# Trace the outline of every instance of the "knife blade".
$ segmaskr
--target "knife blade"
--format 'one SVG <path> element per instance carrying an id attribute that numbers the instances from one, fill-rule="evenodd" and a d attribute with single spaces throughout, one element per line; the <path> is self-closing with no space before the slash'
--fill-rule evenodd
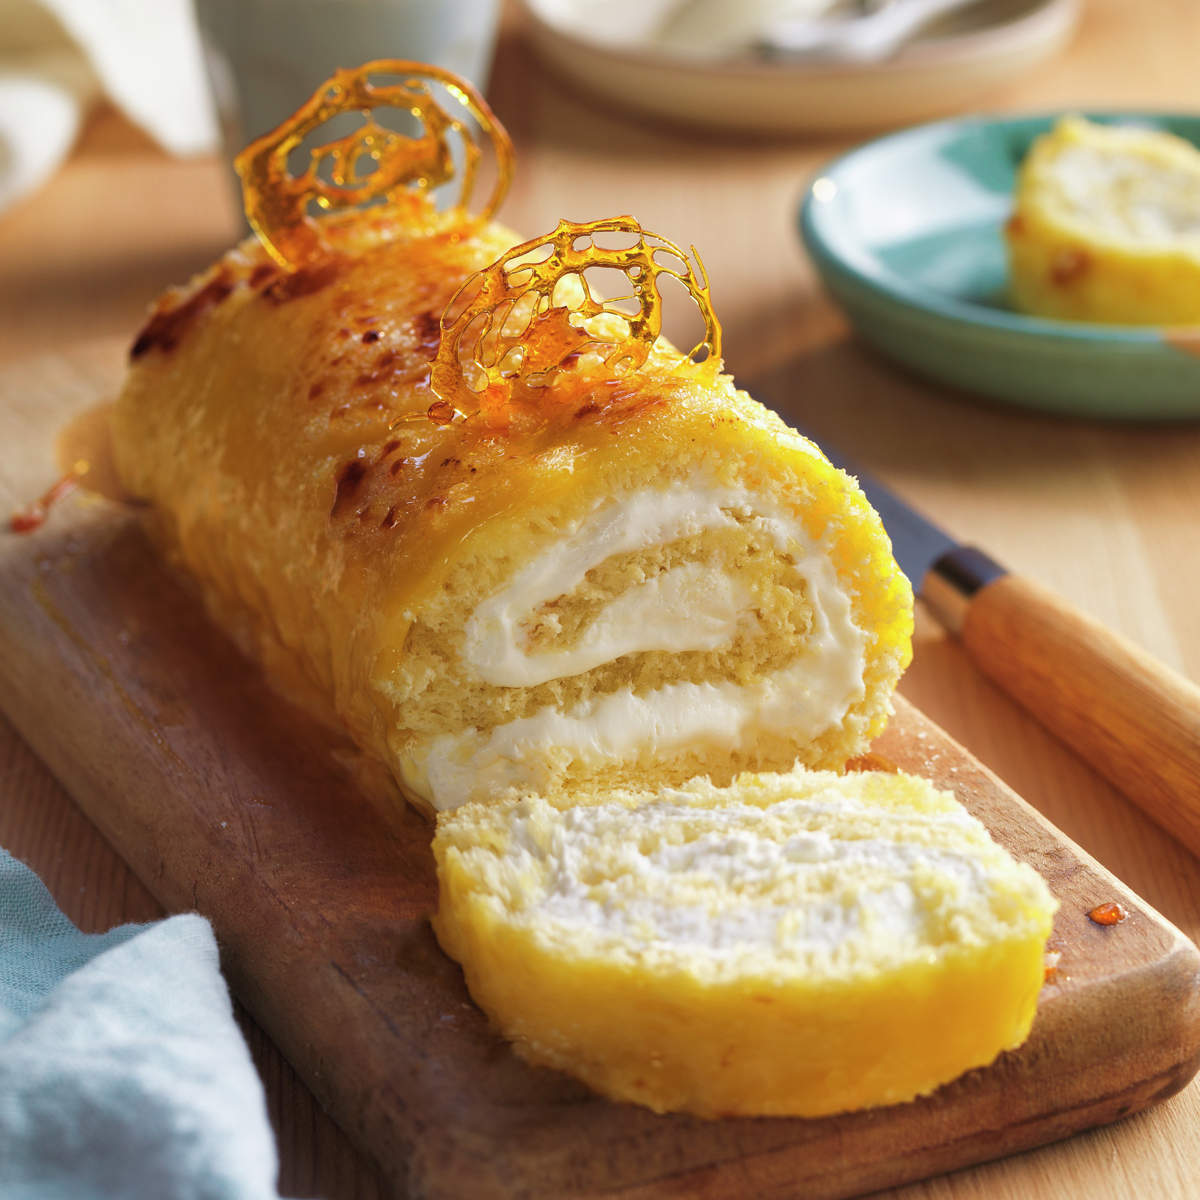
<path id="1" fill-rule="evenodd" d="M 830 460 L 856 478 L 891 537 L 897 562 L 935 617 L 960 640 L 976 666 L 1193 853 L 1200 856 L 1200 688 L 1049 589 L 1013 573 L 976 547 L 959 543 L 875 479 L 821 445 Z"/>
<path id="2" fill-rule="evenodd" d="M 821 449 L 834 465 L 855 477 L 871 505 L 879 514 L 892 543 L 894 558 L 916 592 L 950 632 L 959 633 L 964 620 L 966 604 L 977 591 L 1010 572 L 978 548 L 961 544 L 872 476 L 824 444 Z"/>

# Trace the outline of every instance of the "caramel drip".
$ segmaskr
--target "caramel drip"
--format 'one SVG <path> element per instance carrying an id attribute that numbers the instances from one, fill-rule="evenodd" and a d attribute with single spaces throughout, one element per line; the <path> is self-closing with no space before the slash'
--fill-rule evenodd
<path id="1" fill-rule="evenodd" d="M 111 423 L 115 402 L 107 401 L 78 412 L 58 431 L 55 441 L 55 454 L 59 470 L 66 475 L 77 478 L 80 488 L 90 494 L 127 504 L 132 500 L 120 481 L 113 455 Z"/>
<path id="2" fill-rule="evenodd" d="M 12 513 L 9 523 L 10 530 L 14 533 L 24 534 L 31 533 L 40 528 L 45 522 L 53 505 L 78 487 L 80 476 L 72 472 L 68 472 L 57 481 L 39 498 L 23 508 Z"/>
<path id="3" fill-rule="evenodd" d="M 120 483 L 112 455 L 110 423 L 114 403 L 108 402 L 78 412 L 57 434 L 54 452 L 63 475 L 37 500 L 10 514 L 9 527 L 13 533 L 32 533 L 44 525 L 53 506 L 77 489 L 113 500 L 127 502 L 130 498 Z"/>
<path id="4" fill-rule="evenodd" d="M 1095 924 L 1103 926 L 1112 926 L 1120 923 L 1125 920 L 1128 914 L 1126 909 L 1119 903 L 1111 901 L 1096 906 L 1087 913 L 1088 918 Z"/>
<path id="5" fill-rule="evenodd" d="M 234 164 L 242 180 L 246 217 L 274 260 L 290 271 L 331 252 L 319 223 L 307 215 L 310 203 L 325 211 L 353 208 L 375 201 L 394 204 L 398 193 L 415 190 L 421 195 L 459 178 L 458 208 L 465 212 L 474 189 L 482 153 L 479 132 L 469 123 L 446 110 L 431 94 L 430 81 L 438 83 L 492 141 L 498 176 L 480 215 L 486 218 L 496 211 L 511 182 L 513 159 L 511 140 L 480 94 L 469 83 L 436 66 L 400 60 L 377 60 L 357 68 L 336 71 L 294 115 L 273 131 L 255 140 L 239 154 Z M 313 148 L 306 169 L 294 176 L 288 169 L 288 157 L 314 130 L 343 113 L 360 113 L 365 122 L 353 132 Z M 385 106 L 407 111 L 420 123 L 421 132 L 411 138 L 374 121 L 372 110 Z M 451 136 L 459 138 L 464 158 L 461 174 L 456 171 Z M 370 76 L 402 76 L 402 83 L 372 85 Z M 320 174 L 327 167 L 329 180 Z"/>
<path id="6" fill-rule="evenodd" d="M 666 274 L 681 283 L 696 302 L 705 324 L 705 335 L 686 355 L 692 362 L 719 363 L 722 333 L 711 304 L 707 275 L 694 246 L 690 257 L 668 239 L 644 229 L 630 216 L 580 223 L 561 221 L 553 232 L 520 244 L 465 282 L 441 316 L 441 342 L 431 370 L 431 388 L 439 398 L 439 415 L 443 417 L 449 404 L 461 414 L 480 411 L 489 424 L 504 424 L 513 406 L 530 400 L 529 389 L 549 388 L 558 374 L 588 353 L 597 355 L 614 377 L 643 367 L 661 333 L 663 300 L 659 279 Z M 630 294 L 601 300 L 588 282 L 588 271 L 621 271 L 630 287 Z M 596 234 L 624 234 L 634 238 L 631 246 L 613 249 L 597 244 Z M 594 319 L 606 315 L 618 320 L 600 327 Z M 618 306 L 632 301 L 633 312 Z"/>

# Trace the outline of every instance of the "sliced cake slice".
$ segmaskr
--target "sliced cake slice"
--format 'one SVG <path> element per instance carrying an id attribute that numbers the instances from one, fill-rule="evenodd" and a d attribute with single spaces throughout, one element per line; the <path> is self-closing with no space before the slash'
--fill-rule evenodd
<path id="1" fill-rule="evenodd" d="M 1056 904 L 1039 875 L 1011 858 L 952 796 L 915 777 L 874 772 L 843 775 L 799 769 L 784 775 L 744 775 L 725 788 L 703 779 L 653 793 L 619 790 L 469 804 L 440 816 L 434 847 L 441 886 L 436 931 L 445 950 L 462 964 L 472 996 L 525 1059 L 571 1073 L 612 1099 L 703 1115 L 822 1115 L 912 1099 L 1022 1043 L 1030 1029 L 1044 972 L 1043 954 Z"/>
<path id="2" fill-rule="evenodd" d="M 1068 116 L 1035 141 L 1020 170 L 1013 215 L 1006 228 L 1013 300 L 1018 309 L 1049 318 L 1120 324 L 1194 324 L 1200 321 L 1200 151 L 1188 141 L 1165 131 L 1132 124 L 1113 126 Z"/>

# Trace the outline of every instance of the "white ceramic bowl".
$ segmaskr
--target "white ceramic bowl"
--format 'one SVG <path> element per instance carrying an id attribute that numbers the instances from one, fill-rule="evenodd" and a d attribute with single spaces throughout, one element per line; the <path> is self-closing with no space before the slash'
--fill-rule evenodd
<path id="1" fill-rule="evenodd" d="M 550 21 L 545 0 L 521 0 L 534 47 L 552 69 L 612 103 L 675 121 L 712 128 L 772 134 L 807 132 L 844 133 L 897 126 L 964 109 L 990 90 L 1028 71 L 1058 51 L 1069 39 L 1079 16 L 1080 0 L 983 0 L 936 24 L 885 62 L 868 64 L 769 61 L 744 56 L 727 60 L 696 60 L 640 48 L 600 44 Z"/>

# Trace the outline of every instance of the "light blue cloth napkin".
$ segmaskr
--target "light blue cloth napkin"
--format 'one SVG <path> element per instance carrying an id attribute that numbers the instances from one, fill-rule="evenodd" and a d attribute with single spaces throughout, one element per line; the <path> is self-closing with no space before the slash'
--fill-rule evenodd
<path id="1" fill-rule="evenodd" d="M 83 935 L 58 909 L 47 890 L 31 871 L 0 849 L 0 1198 L 19 1200 L 276 1200 L 277 1158 L 261 1085 L 234 1017 L 211 928 L 204 918 L 189 913 L 146 925 L 124 925 L 102 935 Z"/>

